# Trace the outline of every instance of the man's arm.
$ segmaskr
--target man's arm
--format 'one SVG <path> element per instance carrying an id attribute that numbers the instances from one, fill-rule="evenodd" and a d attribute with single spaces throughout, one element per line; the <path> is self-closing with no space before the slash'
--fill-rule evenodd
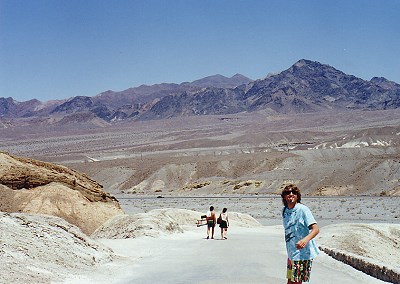
<path id="1" fill-rule="evenodd" d="M 296 243 L 296 248 L 299 249 L 303 249 L 308 243 L 311 240 L 319 233 L 319 228 L 317 224 L 315 223 L 309 226 L 310 230 L 309 234 L 305 237 Z"/>

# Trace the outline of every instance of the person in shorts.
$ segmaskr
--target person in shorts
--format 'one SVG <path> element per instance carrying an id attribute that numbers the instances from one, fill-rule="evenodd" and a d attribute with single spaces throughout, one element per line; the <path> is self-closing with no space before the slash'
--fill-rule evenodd
<path id="1" fill-rule="evenodd" d="M 281 194 L 281 195 L 284 206 L 282 210 L 283 223 L 285 232 L 285 240 L 288 257 L 287 264 L 287 284 L 296 284 L 309 281 L 313 259 L 319 254 L 318 248 L 313 238 L 319 233 L 319 228 L 309 208 L 301 203 L 301 194 L 299 188 L 293 184 L 285 186 Z"/>
<path id="2" fill-rule="evenodd" d="M 214 239 L 214 232 L 216 221 L 216 216 L 214 211 L 214 207 L 212 206 L 210 206 L 210 208 L 206 215 L 207 227 L 207 235 L 206 239 L 209 239 L 210 237 L 210 230 L 211 232 L 211 239 Z"/>
<path id="3" fill-rule="evenodd" d="M 219 217 L 221 221 L 220 222 L 219 226 L 221 229 L 221 238 L 222 240 L 226 240 L 227 238 L 227 230 L 229 226 L 229 220 L 227 212 L 227 208 L 223 208 L 222 212 L 221 212 Z"/>

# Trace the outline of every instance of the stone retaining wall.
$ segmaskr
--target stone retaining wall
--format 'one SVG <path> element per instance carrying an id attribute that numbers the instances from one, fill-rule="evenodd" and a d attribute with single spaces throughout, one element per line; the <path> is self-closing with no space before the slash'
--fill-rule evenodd
<path id="1" fill-rule="evenodd" d="M 335 259 L 347 264 L 369 275 L 384 281 L 396 284 L 400 284 L 400 269 L 399 269 L 385 265 L 372 262 L 374 260 L 368 261 L 368 258 L 363 258 L 357 255 L 350 253 L 341 251 L 336 249 L 332 249 L 322 246 L 318 247 L 327 254 Z"/>

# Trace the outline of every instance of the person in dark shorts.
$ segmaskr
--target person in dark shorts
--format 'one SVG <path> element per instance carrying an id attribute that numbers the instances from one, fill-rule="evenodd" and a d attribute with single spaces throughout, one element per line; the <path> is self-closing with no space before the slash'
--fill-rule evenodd
<path id="1" fill-rule="evenodd" d="M 286 247 L 288 256 L 287 263 L 287 284 L 300 284 L 304 282 L 308 282 L 310 277 L 312 262 L 315 257 L 319 254 L 318 248 L 313 238 L 319 233 L 319 228 L 309 208 L 301 203 L 301 194 L 299 188 L 293 184 L 285 186 L 281 194 L 283 204 L 282 213 L 285 236 Z"/>
<path id="2" fill-rule="evenodd" d="M 206 215 L 207 227 L 207 239 L 209 239 L 210 237 L 210 232 L 211 230 L 211 239 L 214 239 L 214 232 L 216 221 L 216 215 L 214 211 L 214 207 L 212 206 L 210 206 L 210 208 Z"/>
<path id="3" fill-rule="evenodd" d="M 226 240 L 227 238 L 227 229 L 229 226 L 229 220 L 227 212 L 227 208 L 223 208 L 222 212 L 221 212 L 219 217 L 221 221 L 220 222 L 219 226 L 221 229 L 221 238 L 222 240 Z"/>

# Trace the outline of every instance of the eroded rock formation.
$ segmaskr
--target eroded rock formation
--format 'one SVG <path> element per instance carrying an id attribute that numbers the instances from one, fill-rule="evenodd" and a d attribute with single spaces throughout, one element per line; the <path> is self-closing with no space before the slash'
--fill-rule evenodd
<path id="1" fill-rule="evenodd" d="M 0 211 L 7 212 L 16 212 L 35 213 L 52 215 L 60 217 L 77 226 L 86 234 L 90 234 L 97 228 L 110 218 L 123 212 L 116 198 L 102 190 L 102 185 L 82 174 L 63 166 L 48 163 L 26 158 L 22 158 L 0 152 Z"/>

